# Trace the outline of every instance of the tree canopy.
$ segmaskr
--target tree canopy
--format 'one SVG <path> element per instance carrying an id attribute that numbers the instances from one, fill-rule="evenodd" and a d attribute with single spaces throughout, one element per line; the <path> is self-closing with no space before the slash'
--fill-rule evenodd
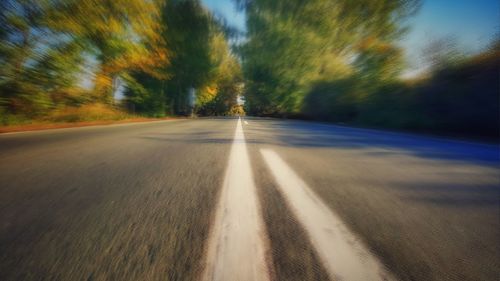
<path id="1" fill-rule="evenodd" d="M 236 2 L 245 10 L 247 15 L 248 41 L 241 46 L 244 73 L 248 84 L 247 107 L 250 112 L 267 114 L 280 113 L 296 113 L 301 111 L 304 99 L 312 85 L 319 81 L 340 79 L 353 74 L 360 76 L 379 80 L 394 77 L 401 62 L 401 52 L 393 42 L 405 31 L 401 21 L 418 8 L 418 2 L 401 0 L 385 1 L 334 1 L 318 0 L 304 1 L 298 0 L 286 1 L 248 0 Z"/>
<path id="2" fill-rule="evenodd" d="M 115 104 L 114 95 L 121 90 L 125 96 L 124 104 L 135 113 L 158 116 L 169 114 L 184 114 L 188 112 L 187 95 L 188 89 L 193 88 L 206 95 L 208 87 L 221 100 L 234 97 L 224 92 L 227 83 L 238 83 L 233 77 L 239 76 L 239 62 L 231 53 L 223 25 L 197 0 L 168 1 L 164 0 L 143 1 L 139 0 L 7 0 L 0 2 L 0 60 L 3 66 L 0 70 L 0 109 L 9 114 L 19 114 L 31 117 L 43 116 L 60 107 L 90 103 Z M 200 95 L 198 103 L 200 110 L 208 101 Z M 217 110 L 217 114 L 225 114 L 229 109 Z"/>

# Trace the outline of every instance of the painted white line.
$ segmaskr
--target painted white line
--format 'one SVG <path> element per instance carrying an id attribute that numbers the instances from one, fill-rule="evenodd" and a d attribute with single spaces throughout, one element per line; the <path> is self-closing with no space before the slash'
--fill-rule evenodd
<path id="1" fill-rule="evenodd" d="M 240 118 L 238 120 L 234 140 L 232 145 L 227 169 L 216 213 L 215 221 L 208 242 L 207 257 L 205 271 L 203 275 L 203 280 L 217 280 L 264 281 L 269 280 L 269 273 L 265 259 L 265 233 L 255 186 L 252 175 L 251 167 Z"/>
<path id="2" fill-rule="evenodd" d="M 339 217 L 322 202 L 306 184 L 274 151 L 267 149 L 260 149 L 261 153 L 272 173 L 282 193 L 285 197 L 293 212 L 305 229 L 322 262 L 333 280 L 396 280 L 378 260 L 349 230 Z"/>
<path id="3" fill-rule="evenodd" d="M 244 121 L 245 125 L 248 125 L 248 122 L 246 121 Z"/>

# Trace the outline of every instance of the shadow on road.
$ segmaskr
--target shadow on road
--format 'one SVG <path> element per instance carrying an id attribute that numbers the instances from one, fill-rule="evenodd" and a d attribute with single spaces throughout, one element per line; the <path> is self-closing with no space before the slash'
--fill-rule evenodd
<path id="1" fill-rule="evenodd" d="M 258 126 L 249 125 L 244 127 L 247 143 L 252 144 L 274 145 L 296 147 L 350 149 L 371 149 L 363 152 L 373 156 L 395 156 L 404 154 L 437 160 L 462 161 L 480 164 L 500 164 L 500 146 L 435 138 L 413 135 L 354 128 L 308 122 L 273 120 L 252 119 L 251 123 Z M 142 135 L 137 138 L 149 140 L 176 142 L 191 144 L 227 144 L 233 142 L 232 138 L 220 137 L 215 131 L 199 131 L 194 133 L 184 134 L 159 133 Z M 375 151 L 372 149 L 380 149 Z"/>

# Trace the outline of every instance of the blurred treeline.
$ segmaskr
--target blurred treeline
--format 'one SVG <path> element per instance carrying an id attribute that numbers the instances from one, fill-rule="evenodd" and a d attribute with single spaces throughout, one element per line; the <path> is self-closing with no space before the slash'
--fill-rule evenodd
<path id="1" fill-rule="evenodd" d="M 201 114 L 226 114 L 237 109 L 236 96 L 240 88 L 241 74 L 237 58 L 231 53 L 228 41 L 231 31 L 223 22 L 204 8 L 197 0 L 1 0 L 0 5 L 0 120 L 4 125 L 22 120 L 41 119 L 71 121 L 85 120 L 86 116 L 78 116 L 98 111 L 94 116 L 121 118 L 124 107 L 132 113 L 156 117 L 168 115 L 191 113 L 189 94 L 190 89 L 195 89 L 197 93 L 195 110 Z M 118 104 L 113 97 L 118 93 L 124 97 Z"/>
<path id="2" fill-rule="evenodd" d="M 499 49 L 493 46 L 487 53 L 467 58 L 452 57 L 452 50 L 427 50 L 432 60 L 431 68 L 426 76 L 411 80 L 403 80 L 400 73 L 406 68 L 402 50 L 397 44 L 408 28 L 407 19 L 417 12 L 421 3 L 417 0 L 340 0 L 336 1 L 320 0 L 237 0 L 240 7 L 245 10 L 247 17 L 248 38 L 239 48 L 242 58 L 243 73 L 246 79 L 245 105 L 247 113 L 257 115 L 308 118 L 368 126 L 494 137 L 498 138 L 499 128 Z"/>

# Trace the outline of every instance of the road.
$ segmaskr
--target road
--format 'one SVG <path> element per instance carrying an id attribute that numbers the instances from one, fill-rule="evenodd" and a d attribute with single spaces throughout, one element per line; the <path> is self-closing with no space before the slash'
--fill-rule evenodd
<path id="1" fill-rule="evenodd" d="M 499 146 L 309 122 L 245 117 L 164 121 L 7 134 L 0 135 L 0 280 L 350 280 L 496 280 L 500 273 L 500 209 Z"/>

